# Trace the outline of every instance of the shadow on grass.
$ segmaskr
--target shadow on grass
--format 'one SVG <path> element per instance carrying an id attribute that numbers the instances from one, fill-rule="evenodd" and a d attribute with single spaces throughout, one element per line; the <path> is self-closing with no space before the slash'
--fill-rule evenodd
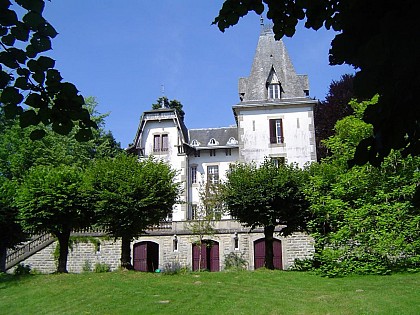
<path id="1" fill-rule="evenodd" d="M 25 283 L 31 280 L 35 275 L 28 274 L 26 275 L 15 275 L 4 273 L 0 273 L 0 289 L 5 289 L 12 286 L 19 285 L 23 283 Z"/>

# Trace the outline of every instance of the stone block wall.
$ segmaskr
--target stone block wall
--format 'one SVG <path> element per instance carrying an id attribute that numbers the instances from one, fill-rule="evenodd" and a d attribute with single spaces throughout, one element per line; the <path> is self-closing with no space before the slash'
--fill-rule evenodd
<path id="1" fill-rule="evenodd" d="M 72 247 L 69 251 L 67 267 L 68 271 L 74 273 L 78 273 L 82 272 L 85 264 L 89 264 L 94 270 L 95 264 L 99 263 L 109 265 L 111 270 L 115 270 L 119 268 L 120 264 L 121 248 L 121 240 L 115 240 L 102 237 L 87 237 L 85 241 L 80 237 L 75 241 L 73 241 Z M 166 234 L 141 236 L 132 242 L 132 258 L 134 253 L 133 248 L 135 243 L 143 241 L 151 241 L 159 244 L 159 268 L 163 269 L 169 264 L 176 262 L 182 266 L 191 269 L 192 265 L 192 244 L 198 240 L 198 236 L 187 233 L 176 234 L 178 242 L 178 247 L 175 251 L 174 244 L 175 234 L 167 233 Z M 242 230 L 237 233 L 239 248 L 235 249 L 234 232 L 229 230 L 206 237 L 205 240 L 212 240 L 219 243 L 219 247 L 220 269 L 223 270 L 225 266 L 225 256 L 232 252 L 242 256 L 248 263 L 248 269 L 254 270 L 254 242 L 259 239 L 263 238 L 264 234 L 260 231 L 251 232 Z M 282 242 L 282 253 L 283 269 L 288 269 L 293 263 L 296 258 L 302 259 L 312 257 L 314 253 L 314 240 L 309 236 L 303 233 L 295 233 L 287 238 L 274 236 Z M 32 270 L 36 270 L 43 273 L 51 273 L 56 271 L 55 254 L 57 242 L 55 242 L 26 259 L 22 263 L 30 266 Z M 12 268 L 9 272 L 14 272 Z"/>

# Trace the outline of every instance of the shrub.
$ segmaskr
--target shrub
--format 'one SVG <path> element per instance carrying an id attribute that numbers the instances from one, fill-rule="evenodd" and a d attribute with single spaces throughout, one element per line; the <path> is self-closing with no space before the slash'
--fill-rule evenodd
<path id="1" fill-rule="evenodd" d="M 310 258 L 301 259 L 297 258 L 298 259 L 295 259 L 293 264 L 289 269 L 289 270 L 294 271 L 311 271 L 315 269 L 314 263 L 315 265 L 314 259 Z"/>
<path id="2" fill-rule="evenodd" d="M 92 270 L 92 265 L 90 261 L 88 260 L 87 259 L 84 263 L 83 268 L 82 266 L 82 271 L 85 272 L 91 272 Z"/>
<path id="3" fill-rule="evenodd" d="M 110 272 L 111 269 L 109 265 L 105 263 L 96 263 L 95 265 L 94 272 L 97 273 Z"/>
<path id="4" fill-rule="evenodd" d="M 245 258 L 244 260 L 243 253 L 239 254 L 234 252 L 230 252 L 229 254 L 225 255 L 225 270 L 231 270 L 235 271 L 248 269 L 247 268 L 247 262 Z"/>
<path id="5" fill-rule="evenodd" d="M 14 271 L 14 275 L 18 276 L 23 275 L 29 275 L 31 272 L 31 267 L 29 265 L 19 264 L 18 264 Z"/>
<path id="6" fill-rule="evenodd" d="M 162 271 L 165 275 L 171 275 L 180 274 L 180 273 L 184 274 L 190 271 L 188 267 L 184 266 L 183 267 L 179 261 L 173 261 L 165 264 Z"/>

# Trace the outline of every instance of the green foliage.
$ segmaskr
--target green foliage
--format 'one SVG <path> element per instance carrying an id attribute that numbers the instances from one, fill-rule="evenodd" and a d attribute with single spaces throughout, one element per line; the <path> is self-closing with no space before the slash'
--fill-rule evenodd
<path id="1" fill-rule="evenodd" d="M 186 267 L 188 266 L 183 266 L 178 260 L 174 260 L 174 261 L 166 263 L 165 264 L 162 271 L 164 275 L 169 275 L 186 274 L 190 272 L 190 268 Z"/>
<path id="2" fill-rule="evenodd" d="M 83 263 L 82 271 L 85 272 L 91 272 L 92 270 L 92 265 L 90 261 L 89 260 L 85 260 L 84 265 Z"/>
<path id="3" fill-rule="evenodd" d="M 29 134 L 36 127 L 28 127 L 25 129 L 21 129 L 17 121 L 6 120 L 4 114 L 0 114 L 0 172 L 7 178 L 12 179 L 21 180 L 31 167 L 39 165 L 46 165 L 55 166 L 63 164 L 66 165 L 77 165 L 84 167 L 94 158 L 109 156 L 114 156 L 121 151 L 120 145 L 116 142 L 111 133 L 105 130 L 105 119 L 106 115 L 98 113 L 96 109 L 98 104 L 93 97 L 88 97 L 84 108 L 88 111 L 99 128 L 93 132 L 93 139 L 83 143 L 77 142 L 75 130 L 67 136 L 59 135 L 55 133 L 48 127 L 43 128 L 45 135 L 42 140 L 34 142 L 29 139 Z"/>
<path id="4" fill-rule="evenodd" d="M 305 171 L 292 164 L 290 165 L 275 165 L 271 160 L 266 160 L 259 167 L 255 164 L 237 164 L 227 175 L 227 180 L 223 188 L 223 201 L 232 217 L 237 219 L 246 226 L 251 227 L 253 229 L 258 226 L 264 227 L 265 243 L 265 267 L 269 269 L 274 269 L 273 256 L 273 236 L 276 225 L 284 225 L 280 233 L 284 235 L 289 235 L 296 231 L 304 230 L 307 219 L 307 209 L 308 205 L 301 188 L 305 180 Z"/>
<path id="5" fill-rule="evenodd" d="M 181 120 L 183 121 L 185 116 L 185 112 L 183 110 L 183 106 L 181 102 L 177 100 L 170 100 L 166 97 L 164 96 L 157 99 L 156 103 L 152 104 L 152 109 L 166 108 L 175 109 L 176 109 L 177 112 Z"/>
<path id="6" fill-rule="evenodd" d="M 122 238 L 122 264 L 126 264 L 129 269 L 131 265 L 130 252 L 130 241 L 142 233 L 150 226 L 157 224 L 172 212 L 172 208 L 178 198 L 179 184 L 175 182 L 176 173 L 164 162 L 152 158 L 138 161 L 137 157 L 122 154 L 112 158 L 97 159 L 93 164 L 88 173 L 88 180 L 91 190 L 90 194 L 95 200 L 95 213 L 100 225 L 108 231 L 111 236 Z"/>
<path id="7" fill-rule="evenodd" d="M 294 260 L 293 265 L 288 269 L 291 271 L 301 271 L 303 272 L 310 271 L 314 270 L 315 266 L 314 265 L 314 259 L 311 258 L 301 259 L 298 258 Z"/>
<path id="8" fill-rule="evenodd" d="M 18 217 L 19 209 L 15 206 L 14 202 L 17 186 L 16 182 L 10 180 L 0 175 L 0 251 L 6 248 L 11 248 L 23 241 L 26 240 L 27 236 L 24 232 Z"/>
<path id="9" fill-rule="evenodd" d="M 94 268 L 94 272 L 97 273 L 101 273 L 110 272 L 111 270 L 110 266 L 108 264 L 104 263 L 96 263 Z"/>
<path id="10" fill-rule="evenodd" d="M 91 197 L 87 191 L 84 179 L 84 171 L 78 167 L 61 165 L 56 167 L 44 166 L 39 166 L 31 168 L 17 192 L 16 205 L 19 209 L 24 228 L 34 233 L 40 233 L 47 232 L 56 236 L 59 242 L 59 254 L 57 272 L 67 272 L 66 266 L 70 233 L 73 229 L 88 227 L 92 222 L 93 215 Z"/>
<path id="11" fill-rule="evenodd" d="M 398 150 L 402 149 L 402 156 L 419 155 L 420 151 L 420 115 L 417 93 L 420 89 L 418 74 L 420 63 L 416 53 L 419 48 L 418 41 L 414 41 L 418 33 L 417 17 L 420 6 L 417 1 L 401 0 L 397 6 L 392 2 L 386 2 L 379 0 L 334 0 L 330 1 L 318 0 L 307 1 L 297 0 L 282 1 L 262 0 L 248 1 L 226 0 L 214 22 L 222 32 L 227 28 L 238 23 L 239 19 L 254 10 L 260 16 L 267 7 L 267 18 L 273 22 L 273 30 L 277 40 L 285 35 L 292 38 L 299 20 L 303 20 L 306 28 L 316 30 L 321 28 L 332 29 L 337 33 L 331 44 L 329 55 L 330 65 L 337 65 L 345 63 L 358 69 L 354 81 L 355 95 L 361 99 L 370 99 L 376 94 L 380 95 L 378 103 L 367 110 L 364 115 L 364 120 L 373 125 L 373 134 L 358 144 L 352 163 L 360 165 L 369 162 L 373 165 L 379 165 L 392 149 Z"/>
<path id="12" fill-rule="evenodd" d="M 305 192 L 311 205 L 310 210 L 313 216 L 308 225 L 316 242 L 316 254 L 315 258 L 320 266 L 320 271 L 328 277 L 355 273 L 364 274 L 385 274 L 395 270 L 419 269 L 420 255 L 420 211 L 412 202 L 420 177 L 419 171 L 420 159 L 416 157 L 402 157 L 400 152 L 392 152 L 378 168 L 367 165 L 347 168 L 347 159 L 354 151 L 359 141 L 371 134 L 371 126 L 361 121 L 363 111 L 376 101 L 374 98 L 373 102 L 353 103 L 355 114 L 345 118 L 336 124 L 336 135 L 325 142 L 327 146 L 333 152 L 332 156 L 321 163 L 312 165 Z"/>
<path id="13" fill-rule="evenodd" d="M 305 179 L 305 172 L 294 165 L 281 165 L 277 166 L 267 159 L 260 167 L 254 164 L 237 164 L 227 175 L 227 179 L 223 189 L 223 201 L 231 215 L 242 223 L 253 228 L 257 226 L 265 226 L 287 225 L 282 231 L 282 234 L 288 235 L 295 231 L 304 229 L 305 223 L 307 203 L 304 196 L 301 186 Z"/>
<path id="14" fill-rule="evenodd" d="M 52 49 L 51 42 L 58 34 L 52 25 L 42 16 L 44 8 L 44 0 L 14 0 L 16 6 L 12 6 L 12 1 L 1 1 L 0 28 L 0 90 L 2 90 L 0 101 L 7 119 L 19 118 L 19 125 L 23 128 L 30 126 L 36 126 L 27 133 L 32 140 L 38 140 L 46 136 L 42 126 L 49 125 L 54 132 L 65 136 L 75 129 L 75 138 L 79 141 L 87 141 L 93 137 L 93 130 L 97 129 L 97 125 L 83 106 L 85 102 L 77 89 L 72 83 L 64 82 L 58 70 L 55 69 L 55 60 L 42 54 Z"/>
<path id="15" fill-rule="evenodd" d="M 247 261 L 244 257 L 243 253 L 230 252 L 229 254 L 225 255 L 225 270 L 230 271 L 235 271 L 246 270 L 248 265 Z"/>
<path id="16" fill-rule="evenodd" d="M 16 276 L 29 275 L 31 272 L 31 267 L 29 265 L 19 264 L 18 264 L 14 270 L 14 275 Z"/>

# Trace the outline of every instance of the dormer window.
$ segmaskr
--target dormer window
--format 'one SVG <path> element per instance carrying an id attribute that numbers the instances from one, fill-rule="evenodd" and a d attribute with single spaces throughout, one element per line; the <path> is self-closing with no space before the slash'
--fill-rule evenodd
<path id="1" fill-rule="evenodd" d="M 266 86 L 268 91 L 268 99 L 281 99 L 281 93 L 283 93 L 284 92 L 281 85 L 280 81 L 277 76 L 277 75 L 275 70 L 273 66 L 272 68 L 266 82 Z"/>
<path id="2" fill-rule="evenodd" d="M 212 137 L 208 143 L 209 147 L 211 145 L 218 145 L 219 144 L 218 141 L 217 141 L 213 138 Z"/>
<path id="3" fill-rule="evenodd" d="M 280 99 L 281 97 L 281 88 L 280 84 L 269 84 L 268 87 L 268 98 L 271 99 Z"/>
<path id="4" fill-rule="evenodd" d="M 230 137 L 227 143 L 227 145 L 234 145 L 238 144 L 238 139 L 237 141 L 234 137 Z"/>
<path id="5" fill-rule="evenodd" d="M 191 146 L 198 146 L 201 144 L 195 139 L 191 141 Z"/>

